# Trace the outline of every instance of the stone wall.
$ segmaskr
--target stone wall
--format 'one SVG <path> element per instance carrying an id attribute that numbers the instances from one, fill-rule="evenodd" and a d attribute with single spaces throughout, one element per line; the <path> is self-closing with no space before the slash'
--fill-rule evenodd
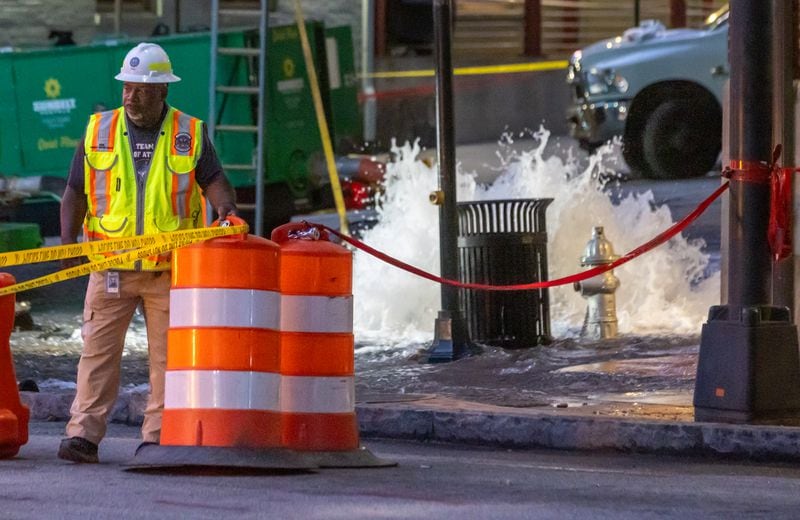
<path id="1" fill-rule="evenodd" d="M 75 41 L 80 43 L 88 41 L 93 37 L 96 0 L 0 0 L 0 47 L 37 47 L 50 46 L 56 41 L 48 39 L 51 30 L 73 31 Z"/>

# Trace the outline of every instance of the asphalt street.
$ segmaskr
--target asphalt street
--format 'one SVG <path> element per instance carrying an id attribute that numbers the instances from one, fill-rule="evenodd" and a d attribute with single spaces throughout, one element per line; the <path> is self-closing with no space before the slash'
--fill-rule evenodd
<path id="1" fill-rule="evenodd" d="M 63 423 L 33 422 L 31 439 L 16 458 L 0 461 L 0 517 L 17 519 L 60 518 L 326 518 L 606 518 L 796 518 L 800 497 L 797 493 L 800 471 L 796 466 L 778 463 L 765 464 L 658 456 L 568 452 L 549 450 L 516 450 L 370 439 L 364 444 L 377 455 L 398 462 L 396 467 L 373 469 L 329 469 L 310 472 L 287 472 L 200 468 L 153 472 L 136 472 L 124 470 L 137 445 L 138 428 L 113 425 L 100 449 L 100 465 L 75 465 L 54 458 Z"/>

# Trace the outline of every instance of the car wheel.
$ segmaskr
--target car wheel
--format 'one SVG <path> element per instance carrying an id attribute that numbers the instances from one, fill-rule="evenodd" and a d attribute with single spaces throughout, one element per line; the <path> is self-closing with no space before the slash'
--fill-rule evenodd
<path id="1" fill-rule="evenodd" d="M 645 121 L 641 133 L 642 174 L 652 178 L 671 179 L 695 177 L 704 175 L 713 168 L 721 148 L 722 117 L 720 109 L 714 99 L 683 99 L 669 98 L 658 104 Z"/>

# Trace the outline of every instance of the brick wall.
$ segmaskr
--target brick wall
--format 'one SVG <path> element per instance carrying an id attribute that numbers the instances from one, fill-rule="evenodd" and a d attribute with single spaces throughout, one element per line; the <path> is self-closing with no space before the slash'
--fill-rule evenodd
<path id="1" fill-rule="evenodd" d="M 95 0 L 0 0 L 0 46 L 29 47 L 51 46 L 55 41 L 47 39 L 51 30 L 73 30 L 75 42 L 85 42 L 90 40 L 94 32 L 94 24 Z"/>

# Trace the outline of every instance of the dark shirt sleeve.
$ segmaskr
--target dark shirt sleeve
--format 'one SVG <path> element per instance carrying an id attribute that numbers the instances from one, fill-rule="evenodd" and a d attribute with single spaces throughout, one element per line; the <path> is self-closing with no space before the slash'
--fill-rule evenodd
<path id="1" fill-rule="evenodd" d="M 208 135 L 207 127 L 204 122 L 202 131 L 203 135 L 202 150 L 195 171 L 195 178 L 198 184 L 203 190 L 221 176 L 224 175 L 223 169 L 215 149 Z"/>
<path id="2" fill-rule="evenodd" d="M 84 149 L 84 137 L 82 137 L 77 145 L 71 162 L 67 181 L 67 185 L 69 186 L 78 193 L 84 193 L 85 176 L 84 175 L 84 158 L 85 154 Z"/>

